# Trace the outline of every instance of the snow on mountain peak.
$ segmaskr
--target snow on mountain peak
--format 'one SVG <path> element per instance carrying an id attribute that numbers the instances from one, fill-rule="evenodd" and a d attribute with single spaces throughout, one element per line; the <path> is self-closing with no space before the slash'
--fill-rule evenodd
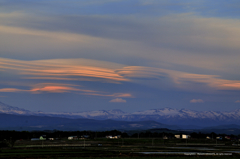
<path id="1" fill-rule="evenodd" d="M 152 120 L 160 122 L 164 122 L 169 124 L 173 124 L 175 122 L 189 123 L 194 122 L 195 125 L 196 121 L 200 123 L 207 124 L 206 121 L 210 121 L 209 124 L 212 122 L 217 122 L 221 123 L 226 122 L 236 123 L 240 122 L 240 109 L 233 111 L 229 112 L 207 111 L 196 111 L 185 109 L 162 108 L 158 109 L 153 109 L 141 111 L 130 113 L 123 112 L 123 111 L 118 109 L 108 110 L 89 111 L 81 112 L 31 112 L 27 110 L 15 107 L 9 106 L 5 104 L 0 102 L 0 113 L 11 114 L 34 115 L 56 116 L 60 117 L 73 118 L 79 118 L 100 119 L 98 120 L 106 119 L 110 119 L 126 121 L 135 121 Z"/>
<path id="2" fill-rule="evenodd" d="M 139 115 L 154 115 L 165 116 L 163 115 L 170 116 L 174 116 L 178 114 L 179 113 L 178 109 L 167 108 L 164 108 L 160 109 L 154 109 L 142 111 L 140 111 L 132 113 L 132 114 Z"/>
<path id="3" fill-rule="evenodd" d="M 31 112 L 27 110 L 16 107 L 13 107 L 5 104 L 1 102 L 0 103 L 0 113 L 13 114 L 31 114 Z"/>

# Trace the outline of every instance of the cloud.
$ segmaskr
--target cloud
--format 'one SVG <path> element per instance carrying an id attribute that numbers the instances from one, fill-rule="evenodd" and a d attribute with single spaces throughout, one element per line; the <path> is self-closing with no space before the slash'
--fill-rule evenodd
<path id="1" fill-rule="evenodd" d="M 46 80 L 85 81 L 92 81 L 108 83 L 117 83 L 119 84 L 123 82 L 136 82 L 137 79 L 143 80 L 142 82 L 147 79 L 152 80 L 161 80 L 165 78 L 169 79 L 174 84 L 170 87 L 174 87 L 187 90 L 194 90 L 194 86 L 188 87 L 192 83 L 197 83 L 204 84 L 210 88 L 213 88 L 217 90 L 240 90 L 240 80 L 233 80 L 221 79 L 219 75 L 196 74 L 185 72 L 159 68 L 155 67 L 135 66 L 127 66 L 119 64 L 95 60 L 81 59 L 54 59 L 48 60 L 28 61 L 8 59 L 4 58 L 0 58 L 0 68 L 6 72 L 7 70 L 15 73 L 15 75 L 17 71 L 18 76 L 23 79 L 36 80 Z M 70 90 L 75 91 L 71 88 L 62 88 L 58 87 L 52 88 L 48 87 L 39 89 L 39 91 L 43 90 L 47 90 L 54 89 L 60 91 Z M 2 90 L 3 91 L 16 92 L 22 90 L 6 89 Z M 121 94 L 115 94 L 114 97 L 126 97 Z M 114 96 L 110 95 L 102 94 L 102 96 Z M 124 95 L 131 96 L 129 93 Z"/>
<path id="2" fill-rule="evenodd" d="M 119 93 L 109 94 L 101 92 L 97 93 L 82 93 L 80 94 L 87 95 L 96 96 L 111 97 L 120 97 L 129 98 L 133 98 L 133 95 L 129 93 Z"/>
<path id="3" fill-rule="evenodd" d="M 64 57 L 81 57 L 90 58 L 94 57 L 99 58 L 103 57 L 109 61 L 113 60 L 122 63 L 126 63 L 118 57 L 125 57 L 122 59 L 134 58 L 135 65 L 140 65 L 142 64 L 154 67 L 164 62 L 168 64 L 176 65 L 174 69 L 178 70 L 180 67 L 190 66 L 194 71 L 199 68 L 206 69 L 205 71 L 214 70 L 235 73 L 233 68 L 240 65 L 237 59 L 240 59 L 239 50 L 240 23 L 237 19 L 209 18 L 197 16 L 193 13 L 175 14 L 166 15 L 154 18 L 142 17 L 138 21 L 138 16 L 107 16 L 99 15 L 53 16 L 43 17 L 16 12 L 18 13 L 2 14 L 0 17 L 1 24 L 0 29 L 0 36 L 2 40 L 0 45 L 2 53 L 5 57 L 9 57 L 8 52 L 12 52 L 12 57 L 17 57 L 21 51 L 21 57 L 29 58 Z M 33 57 L 32 52 L 36 52 Z M 231 53 L 231 57 L 227 56 Z"/>
<path id="4" fill-rule="evenodd" d="M 1 87 L 0 92 L 22 92 L 27 90 L 23 90 L 15 88 L 2 88 Z"/>
<path id="5" fill-rule="evenodd" d="M 40 84 L 36 84 L 30 89 L 25 89 L 9 88 L 2 88 L 1 87 L 0 92 L 23 92 L 40 93 L 46 92 L 53 93 L 62 93 L 74 91 L 87 92 L 97 92 L 95 91 L 89 90 L 85 90 L 76 88 L 74 88 L 78 86 L 77 85 L 67 84 L 51 83 L 38 83 Z"/>
<path id="6" fill-rule="evenodd" d="M 129 93 L 115 93 L 111 96 L 118 97 L 126 97 L 124 98 L 129 97 L 134 97 Z"/>
<path id="7" fill-rule="evenodd" d="M 238 69 L 240 65 L 239 61 L 240 57 L 239 50 L 240 25 L 239 16 L 238 12 L 236 5 L 228 5 L 229 2 L 220 2 L 217 6 L 210 2 L 175 1 L 143 0 L 132 1 L 120 0 L 116 4 L 114 0 L 88 0 L 78 1 L 72 0 L 68 2 L 64 0 L 57 3 L 44 0 L 40 2 L 25 3 L 9 1 L 2 2 L 0 8 L 0 52 L 1 56 L 9 59 L 0 58 L 0 92 L 49 93 L 73 93 L 111 99 L 118 98 L 131 98 L 141 96 L 148 99 L 150 93 L 154 94 L 153 89 L 160 92 L 167 87 L 169 91 L 200 92 L 205 94 L 220 92 L 215 90 L 240 90 L 240 75 Z M 4 81 L 18 81 L 29 85 L 23 86 L 3 85 Z M 81 86 L 65 85 L 59 85 L 55 83 L 73 83 L 88 86 L 84 92 Z M 146 85 L 151 87 L 148 92 L 140 92 Z M 36 85 L 39 83 L 54 83 L 51 85 Z M 228 91 L 220 91 L 226 94 Z M 48 59 L 46 60 L 35 60 L 37 59 Z M 16 60 L 10 58 L 21 59 Z"/>
<path id="8" fill-rule="evenodd" d="M 24 92 L 29 90 L 25 90 L 14 88 L 2 88 L 1 87 L 0 92 Z"/>
<path id="9" fill-rule="evenodd" d="M 77 85 L 67 84 L 50 83 L 42 83 L 38 84 L 35 84 L 33 88 L 29 90 L 29 92 L 34 93 L 40 93 L 44 92 L 55 93 L 62 93 L 75 91 L 92 92 L 96 92 L 94 91 L 88 90 L 84 90 L 76 88 L 77 87 L 78 87 Z"/>
<path id="10" fill-rule="evenodd" d="M 77 85 L 70 84 L 56 83 L 41 83 L 37 84 L 34 84 L 31 89 L 26 89 L 8 88 L 2 88 L 1 87 L 0 92 L 28 92 L 33 94 L 48 93 L 73 93 L 83 95 L 93 96 L 108 97 L 120 97 L 129 98 L 133 98 L 133 95 L 129 93 L 116 93 L 110 94 L 106 92 L 96 91 L 94 90 L 80 89 L 81 86 Z M 117 100 L 120 99 L 122 98 L 117 98 Z"/>
<path id="11" fill-rule="evenodd" d="M 101 39 L 96 37 L 86 36 L 88 35 L 75 34 L 64 32 L 56 32 L 39 30 L 22 28 L 20 27 L 12 27 L 8 26 L 0 25 L 0 32 L 4 33 L 5 34 L 14 35 L 29 36 L 43 38 L 50 40 L 52 39 L 53 40 L 69 42 L 77 42 L 82 44 L 87 45 L 93 42 L 97 42 L 101 43 L 100 41 Z"/>
<path id="12" fill-rule="evenodd" d="M 240 100 L 236 100 L 238 101 L 235 101 L 235 103 L 240 103 Z"/>
<path id="13" fill-rule="evenodd" d="M 82 59 L 76 60 L 78 59 L 60 59 L 50 60 L 28 61 L 14 60 L 10 59 L 0 58 L 1 69 L 19 71 L 19 75 L 20 74 L 26 77 L 24 78 L 33 79 L 43 79 L 66 80 L 78 80 L 78 78 L 86 77 L 87 78 L 95 78 L 95 80 L 100 79 L 99 81 L 104 80 L 105 80 L 105 82 L 109 81 L 116 82 L 127 81 L 129 80 L 120 75 L 116 73 L 114 68 L 122 65 L 105 62 L 104 67 L 101 61 Z M 34 77 L 29 77 L 29 76 L 33 76 Z M 87 64 L 85 63 L 90 62 Z"/>
<path id="14" fill-rule="evenodd" d="M 240 90 L 240 80 L 233 80 L 221 79 L 219 75 L 218 75 L 196 74 L 192 73 L 171 70 L 169 69 L 165 69 L 153 67 L 133 66 L 126 66 L 128 67 L 124 67 L 121 69 L 116 70 L 117 73 L 125 78 L 129 79 L 140 78 L 150 79 L 161 80 L 161 78 L 169 78 L 174 83 L 176 88 L 177 87 L 183 89 L 189 89 L 187 86 L 191 83 L 199 83 L 204 84 L 209 87 L 218 90 Z"/>
<path id="15" fill-rule="evenodd" d="M 203 103 L 205 102 L 201 99 L 194 99 L 190 100 L 190 103 Z"/>
<path id="16" fill-rule="evenodd" d="M 166 76 L 167 76 L 166 72 L 168 71 L 160 68 L 149 67 L 139 66 L 127 66 L 121 69 L 116 70 L 116 71 L 118 74 L 123 76 L 127 78 L 142 78 L 155 79 L 159 79 L 159 77 Z"/>
<path id="17" fill-rule="evenodd" d="M 121 103 L 126 103 L 126 100 L 125 100 L 121 98 L 115 98 L 117 99 L 113 99 L 108 102 L 112 102 Z"/>

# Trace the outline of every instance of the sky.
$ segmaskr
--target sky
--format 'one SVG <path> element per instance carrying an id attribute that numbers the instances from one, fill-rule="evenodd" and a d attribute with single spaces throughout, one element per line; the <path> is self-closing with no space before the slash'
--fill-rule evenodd
<path id="1" fill-rule="evenodd" d="M 127 112 L 166 108 L 187 109 L 199 111 L 232 111 L 240 108 L 240 19 L 240 2 L 236 0 L 221 0 L 217 1 L 211 0 L 103 0 L 0 0 L 0 101 L 7 104 L 32 111 L 60 112 L 75 112 L 120 109 Z"/>

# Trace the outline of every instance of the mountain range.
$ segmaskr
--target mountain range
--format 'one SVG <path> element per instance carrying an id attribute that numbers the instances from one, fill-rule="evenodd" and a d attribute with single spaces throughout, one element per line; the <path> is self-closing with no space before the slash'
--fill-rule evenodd
<path id="1" fill-rule="evenodd" d="M 74 112 L 71 113 L 67 112 L 34 112 L 16 107 L 10 106 L 1 102 L 0 103 L 0 113 L 8 114 L 21 115 L 44 116 L 53 117 L 57 117 L 73 119 L 86 119 L 105 120 L 109 119 L 119 121 L 137 122 L 138 121 L 152 121 L 160 123 L 167 125 L 178 125 L 175 127 L 198 129 L 205 127 L 210 127 L 219 125 L 240 124 L 240 109 L 233 111 L 229 112 L 207 111 L 196 111 L 184 109 L 174 109 L 170 108 L 154 109 L 129 113 L 117 109 L 113 110 L 100 110 L 96 111 Z"/>

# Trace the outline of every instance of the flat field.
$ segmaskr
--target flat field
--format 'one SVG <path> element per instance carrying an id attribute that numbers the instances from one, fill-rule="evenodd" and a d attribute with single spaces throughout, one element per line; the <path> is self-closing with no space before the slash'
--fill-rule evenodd
<path id="1" fill-rule="evenodd" d="M 183 159 L 188 158 L 221 159 L 231 159 L 240 158 L 240 146 L 232 145 L 229 141 L 213 144 L 213 142 L 203 141 L 198 142 L 196 141 L 185 141 L 173 140 L 151 139 L 138 139 L 127 138 L 123 139 L 102 139 L 80 140 L 76 140 L 68 141 L 70 140 L 40 141 L 26 141 L 28 140 L 16 141 L 14 147 L 2 148 L 0 150 L 0 158 L 59 158 L 63 159 L 68 158 L 95 158 L 100 159 L 111 158 L 120 159 L 127 158 L 140 159 L 151 158 L 153 159 L 158 158 Z"/>

